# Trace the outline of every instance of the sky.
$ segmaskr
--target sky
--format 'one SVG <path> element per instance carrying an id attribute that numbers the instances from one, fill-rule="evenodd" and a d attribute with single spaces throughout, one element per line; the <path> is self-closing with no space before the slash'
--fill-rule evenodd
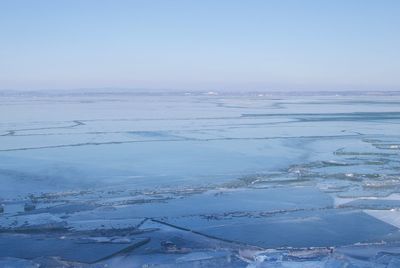
<path id="1" fill-rule="evenodd" d="M 105 88 L 187 90 L 400 90 L 400 1 L 394 0 L 174 0 L 0 0 L 0 89 L 20 89 L 24 90 L 53 89 Z"/>

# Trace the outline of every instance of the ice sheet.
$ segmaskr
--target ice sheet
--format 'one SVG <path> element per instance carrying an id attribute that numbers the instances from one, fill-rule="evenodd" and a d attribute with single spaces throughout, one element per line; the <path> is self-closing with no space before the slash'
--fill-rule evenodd
<path id="1" fill-rule="evenodd" d="M 141 265 L 260 267 L 339 267 L 347 265 L 366 267 L 396 267 L 400 262 L 399 237 L 400 149 L 400 94 L 395 92 L 333 93 L 231 93 L 183 92 L 83 91 L 13 92 L 0 93 L 0 264 L 59 266 L 65 265 L 78 266 L 88 262 L 115 267 Z M 35 247 L 35 254 L 21 255 L 20 244 L 24 241 Z M 78 259 L 63 253 L 63 247 L 75 248 L 81 252 Z M 127 244 L 145 238 L 146 244 L 124 250 Z"/>

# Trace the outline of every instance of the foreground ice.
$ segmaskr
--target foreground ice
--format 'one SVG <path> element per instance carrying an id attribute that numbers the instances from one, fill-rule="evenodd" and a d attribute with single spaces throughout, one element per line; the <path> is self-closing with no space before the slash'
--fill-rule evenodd
<path id="1" fill-rule="evenodd" d="M 281 267 L 400 267 L 400 262 L 400 93 L 351 93 L 275 94 L 180 93 L 86 92 L 1 92 L 0 100 L 0 267 L 8 267 Z"/>

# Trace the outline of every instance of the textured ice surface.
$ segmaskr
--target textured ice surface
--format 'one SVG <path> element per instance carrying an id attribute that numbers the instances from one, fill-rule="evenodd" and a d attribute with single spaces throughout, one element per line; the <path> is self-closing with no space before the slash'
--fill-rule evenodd
<path id="1" fill-rule="evenodd" d="M 183 93 L 95 92 L 1 92 L 0 98 L 0 266 L 29 267 L 97 267 L 106 265 L 113 267 L 171 266 L 177 267 L 398 267 L 400 263 L 400 197 L 400 97 L 399 93 L 280 93 L 231 94 Z"/>

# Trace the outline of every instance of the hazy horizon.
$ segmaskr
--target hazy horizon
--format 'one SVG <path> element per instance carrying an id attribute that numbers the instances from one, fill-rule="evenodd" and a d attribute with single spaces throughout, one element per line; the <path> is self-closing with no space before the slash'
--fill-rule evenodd
<path id="1" fill-rule="evenodd" d="M 181 0 L 167 1 L 75 1 L 18 1 L 4 0 L 0 4 L 0 90 L 22 90 L 100 88 L 112 88 L 154 90 L 222 91 L 256 91 L 323 90 L 332 91 L 355 90 L 400 90 L 400 37 L 398 33 L 400 22 L 400 2 L 392 0 L 376 1 L 344 0 L 324 2 L 314 0 L 298 1 L 227 1 L 185 1 Z"/>

